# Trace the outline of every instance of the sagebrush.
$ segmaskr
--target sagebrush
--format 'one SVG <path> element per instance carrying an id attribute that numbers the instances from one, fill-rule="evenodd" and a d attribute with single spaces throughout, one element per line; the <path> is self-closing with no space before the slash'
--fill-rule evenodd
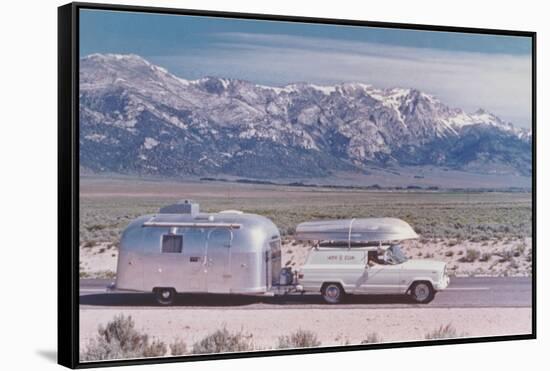
<path id="1" fill-rule="evenodd" d="M 169 346 L 170 350 L 170 354 L 174 356 L 179 355 L 183 355 L 187 353 L 188 353 L 187 345 L 184 341 L 180 339 L 175 339 Z"/>
<path id="2" fill-rule="evenodd" d="M 98 326 L 98 333 L 95 339 L 90 342 L 80 355 L 80 359 L 84 361 L 118 359 L 152 357 L 156 357 L 165 355 L 167 351 L 166 343 L 156 340 L 150 340 L 149 336 L 136 330 L 134 321 L 131 316 L 126 317 L 122 314 L 117 316 L 105 326 L 101 325 Z"/>
<path id="3" fill-rule="evenodd" d="M 225 327 L 208 335 L 201 340 L 192 345 L 192 354 L 222 353 L 231 352 L 239 352 L 253 350 L 254 346 L 252 340 L 252 335 L 239 332 L 231 333 Z"/>
<path id="4" fill-rule="evenodd" d="M 425 335 L 425 339 L 431 340 L 436 339 L 447 339 L 451 338 L 464 337 L 468 335 L 465 333 L 458 333 L 456 329 L 452 325 L 451 323 L 447 323 L 449 324 L 438 326 L 440 327 L 430 332 Z"/>
<path id="5" fill-rule="evenodd" d="M 200 202 L 201 210 L 213 212 L 225 209 L 237 209 L 266 216 L 274 221 L 283 235 L 292 235 L 297 224 L 306 220 L 360 217 L 397 217 L 409 222 L 423 238 L 449 238 L 456 242 L 471 239 L 479 240 L 530 237 L 532 233 L 532 202 L 530 193 L 471 192 L 411 192 L 357 191 L 353 190 L 335 191 L 328 189 L 315 189 L 299 198 L 285 196 L 284 187 L 274 187 L 266 196 L 264 188 L 258 187 L 263 197 L 255 197 L 256 188 L 245 187 L 248 194 L 228 197 L 222 196 L 204 198 L 204 190 L 217 186 L 207 182 L 196 184 L 196 190 L 191 186 L 186 188 L 187 196 Z M 122 197 L 80 197 L 80 243 L 82 247 L 90 247 L 103 242 L 109 242 L 117 246 L 121 232 L 131 220 L 140 215 L 157 212 L 159 207 L 174 202 L 178 198 L 164 197 L 160 192 L 158 196 Z M 227 184 L 228 189 L 240 190 L 239 184 Z M 133 185 L 139 190 L 140 181 L 132 181 Z"/>

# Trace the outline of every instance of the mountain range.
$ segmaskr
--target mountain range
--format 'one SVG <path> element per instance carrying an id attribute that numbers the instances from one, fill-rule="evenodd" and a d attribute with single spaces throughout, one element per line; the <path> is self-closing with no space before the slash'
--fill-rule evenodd
<path id="1" fill-rule="evenodd" d="M 259 85 L 248 81 L 215 77 L 206 77 L 196 80 L 183 79 L 137 55 L 94 54 L 80 59 L 80 167 L 94 173 L 112 173 L 169 177 L 214 175 L 223 174 L 260 179 L 304 177 L 326 177 L 342 172 L 368 173 L 371 168 L 386 169 L 421 166 L 451 169 L 480 174 L 504 174 L 516 176 L 530 176 L 532 172 L 532 136 L 529 130 L 519 128 L 482 109 L 472 113 L 448 106 L 432 95 L 410 88 L 379 88 L 361 83 L 343 83 L 330 86 L 321 86 L 309 83 L 296 83 L 280 87 Z"/>

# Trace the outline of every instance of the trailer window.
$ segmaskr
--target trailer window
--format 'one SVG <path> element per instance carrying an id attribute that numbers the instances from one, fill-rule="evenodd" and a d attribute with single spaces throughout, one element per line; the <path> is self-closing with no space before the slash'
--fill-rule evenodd
<path id="1" fill-rule="evenodd" d="M 182 252 L 183 242 L 182 235 L 163 235 L 162 240 L 162 253 L 180 253 Z"/>

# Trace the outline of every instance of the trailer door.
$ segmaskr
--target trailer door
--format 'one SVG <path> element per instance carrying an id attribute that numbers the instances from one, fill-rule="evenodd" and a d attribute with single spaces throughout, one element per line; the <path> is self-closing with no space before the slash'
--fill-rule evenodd
<path id="1" fill-rule="evenodd" d="M 207 284 L 208 292 L 217 293 L 229 293 L 231 288 L 231 253 L 232 231 L 226 228 L 219 228 L 210 230 L 207 245 L 206 267 L 207 269 Z"/>
<path id="2" fill-rule="evenodd" d="M 186 230 L 183 236 L 183 240 L 184 244 L 183 253 L 185 260 L 184 264 L 180 267 L 182 274 L 181 289 L 177 291 L 187 292 L 207 292 L 207 286 L 206 282 L 207 278 L 206 255 L 207 232 L 202 229 L 197 229 L 191 228 Z"/>
<path id="3" fill-rule="evenodd" d="M 281 268 L 282 268 L 282 263 L 281 242 L 280 237 L 269 242 L 270 248 L 269 257 L 271 262 L 269 269 L 272 273 L 267 275 L 266 283 L 267 289 L 274 285 L 279 285 Z M 269 258 L 268 261 L 269 264 Z"/>

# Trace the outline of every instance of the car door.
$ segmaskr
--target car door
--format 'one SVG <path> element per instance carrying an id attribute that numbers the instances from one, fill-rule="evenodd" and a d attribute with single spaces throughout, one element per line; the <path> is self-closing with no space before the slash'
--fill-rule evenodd
<path id="1" fill-rule="evenodd" d="M 231 253 L 232 231 L 226 228 L 217 228 L 210 231 L 209 234 L 207 244 L 206 264 L 207 274 L 207 284 L 208 292 L 217 293 L 229 293 L 231 288 Z"/>
<path id="2" fill-rule="evenodd" d="M 364 273 L 358 282 L 359 284 L 357 291 L 369 294 L 395 294 L 400 292 L 400 276 L 402 268 L 401 264 L 392 265 L 386 264 L 376 264 L 372 265 L 367 265 Z"/>

